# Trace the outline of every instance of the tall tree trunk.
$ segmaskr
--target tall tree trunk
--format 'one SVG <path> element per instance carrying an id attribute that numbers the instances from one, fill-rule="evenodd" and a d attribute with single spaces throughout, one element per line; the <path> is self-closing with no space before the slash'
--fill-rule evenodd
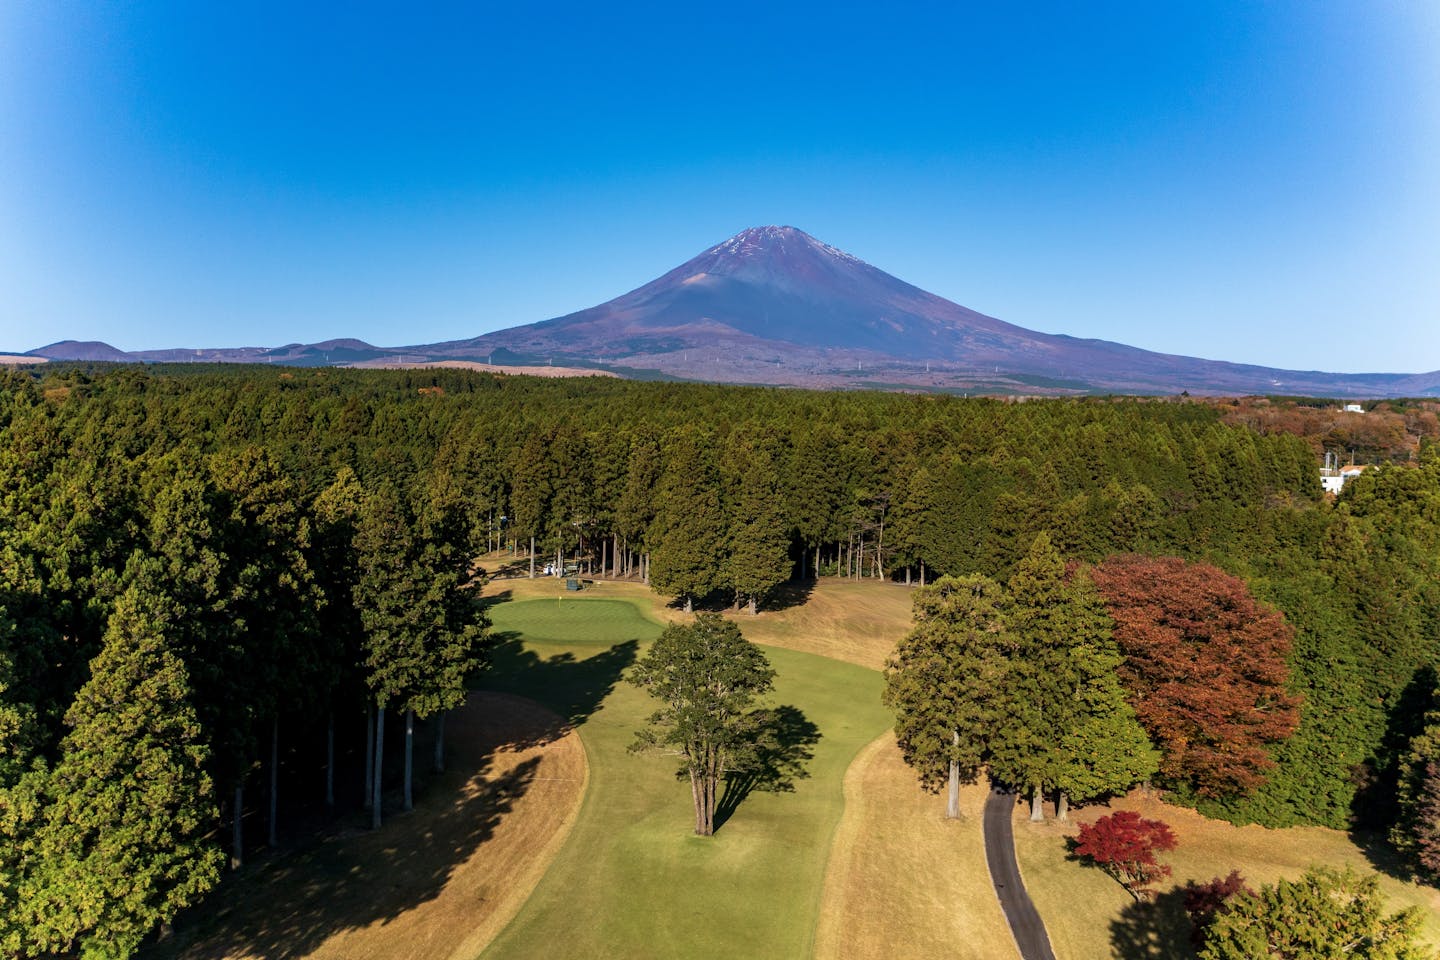
<path id="1" fill-rule="evenodd" d="M 365 776 L 363 793 L 365 810 L 372 809 L 373 795 L 372 785 L 374 780 L 374 762 L 375 730 L 372 704 L 367 701 L 366 706 L 366 719 Z"/>
<path id="2" fill-rule="evenodd" d="M 278 846 L 277 812 L 278 802 L 278 716 L 272 718 L 272 732 L 270 748 L 270 781 L 267 842 L 271 850 Z"/>
<path id="3" fill-rule="evenodd" d="M 692 598 L 686 594 L 685 599 L 684 612 L 688 614 L 693 613 L 693 603 Z"/>
<path id="4" fill-rule="evenodd" d="M 920 586 L 926 586 L 926 569 L 923 559 L 920 563 Z"/>
<path id="5" fill-rule="evenodd" d="M 905 568 L 905 585 L 910 586 L 911 582 L 912 568 L 907 564 Z"/>
<path id="6" fill-rule="evenodd" d="M 883 562 L 883 538 L 885 526 L 884 511 L 882 508 L 876 545 L 875 562 L 875 573 L 876 579 L 884 579 Z"/>
<path id="7" fill-rule="evenodd" d="M 530 541 L 529 564 L 529 579 L 535 579 L 535 553 L 534 536 L 531 534 Z"/>
<path id="8" fill-rule="evenodd" d="M 374 763 L 374 774 L 372 784 L 372 829 L 379 829 L 381 825 L 382 804 L 381 793 L 383 770 L 383 743 L 385 710 L 384 706 L 377 706 L 376 714 Z"/>
<path id="9" fill-rule="evenodd" d="M 821 559 L 821 546 L 817 543 L 815 550 L 815 558 L 814 573 L 817 581 L 820 575 Z"/>
<path id="10" fill-rule="evenodd" d="M 243 780 L 235 786 L 232 816 L 232 841 L 231 864 L 232 870 L 239 870 L 243 865 Z"/>
<path id="11" fill-rule="evenodd" d="M 405 716 L 404 786 L 403 795 L 403 810 L 408 811 L 413 810 L 413 791 L 412 787 L 413 755 L 414 710 L 407 708 Z"/>
<path id="12" fill-rule="evenodd" d="M 758 615 L 758 603 L 756 597 L 752 595 L 749 599 L 749 605 L 748 603 L 749 613 L 753 616 Z"/>
<path id="13" fill-rule="evenodd" d="M 1035 783 L 1032 788 L 1031 809 L 1030 821 L 1035 822 L 1043 822 L 1044 818 L 1043 813 L 1043 793 L 1040 783 Z"/>
<path id="14" fill-rule="evenodd" d="M 706 835 L 703 813 L 704 807 L 703 803 L 701 779 L 698 773 L 692 770 L 690 775 L 692 791 L 692 801 L 695 817 L 695 833 L 702 836 Z"/>
<path id="15" fill-rule="evenodd" d="M 335 804 L 334 795 L 334 759 L 335 755 L 334 748 L 335 734 L 333 708 L 327 713 L 327 739 L 326 784 L 325 803 L 328 808 L 333 808 Z"/>
<path id="16" fill-rule="evenodd" d="M 445 722 L 448 711 L 442 710 L 436 716 L 433 765 L 434 772 L 443 773 L 445 769 L 444 749 Z"/>
<path id="17" fill-rule="evenodd" d="M 1063 790 L 1058 791 L 1057 806 L 1057 819 L 1061 822 L 1068 822 L 1068 812 L 1069 806 L 1067 793 Z"/>
<path id="18" fill-rule="evenodd" d="M 958 819 L 960 815 L 959 808 L 960 777 L 958 760 L 951 760 L 949 767 L 949 774 L 946 818 L 951 819 Z M 952 730 L 952 743 L 958 746 L 959 742 L 958 730 Z"/>

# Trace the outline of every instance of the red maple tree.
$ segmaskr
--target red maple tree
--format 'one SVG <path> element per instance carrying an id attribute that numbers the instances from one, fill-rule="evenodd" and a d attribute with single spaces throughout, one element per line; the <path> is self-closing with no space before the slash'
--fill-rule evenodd
<path id="1" fill-rule="evenodd" d="M 1232 870 L 1225 878 L 1217 877 L 1201 885 L 1193 881 L 1187 883 L 1184 892 L 1183 904 L 1192 924 L 1190 941 L 1198 950 L 1205 945 L 1209 928 L 1216 916 L 1235 895 L 1242 893 L 1251 893 L 1238 870 Z"/>
<path id="2" fill-rule="evenodd" d="M 1170 875 L 1170 867 L 1159 863 L 1155 854 L 1175 849 L 1177 841 L 1168 825 L 1161 821 L 1145 819 L 1134 811 L 1122 810 L 1080 827 L 1073 849 L 1074 853 L 1100 867 L 1116 879 L 1138 900 L 1148 895 L 1147 887 L 1154 882 Z"/>
<path id="3" fill-rule="evenodd" d="M 1288 663 L 1293 632 L 1280 613 L 1256 602 L 1244 581 L 1208 564 L 1188 562 L 1180 558 L 1121 555 L 1106 559 L 1092 574 L 1116 624 L 1115 637 L 1126 659 L 1119 671 L 1139 720 L 1164 754 L 1159 774 L 1174 783 L 1187 782 L 1198 795 L 1210 797 L 1255 789 L 1273 764 L 1265 746 L 1287 739 L 1299 722 L 1299 698 L 1287 693 Z"/>

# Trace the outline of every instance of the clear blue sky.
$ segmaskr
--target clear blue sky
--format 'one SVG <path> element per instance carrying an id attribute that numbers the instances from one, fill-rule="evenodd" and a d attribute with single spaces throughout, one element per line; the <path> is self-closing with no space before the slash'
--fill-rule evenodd
<path id="1" fill-rule="evenodd" d="M 123 348 L 271 345 L 352 335 L 385 346 L 459 338 L 579 310 L 627 291 L 747 226 L 791 223 L 918 286 L 1021 326 L 1206 357 L 1303 369 L 1420 371 L 1440 368 L 1440 3 L 1345 0 L 1195 4 L 670 4 L 340 5 L 301 12 L 294 3 L 121 3 L 0 0 L 0 349 L 30 349 L 58 339 L 101 339 Z"/>

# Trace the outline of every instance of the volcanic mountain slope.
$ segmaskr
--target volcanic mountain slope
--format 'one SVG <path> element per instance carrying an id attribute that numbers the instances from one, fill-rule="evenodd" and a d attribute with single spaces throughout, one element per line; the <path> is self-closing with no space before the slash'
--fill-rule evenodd
<path id="1" fill-rule="evenodd" d="M 102 344 L 59 343 L 30 353 L 55 358 L 264 362 L 300 365 L 405 365 L 454 360 L 531 366 L 598 367 L 712 381 L 832 387 L 870 386 L 994 393 L 1058 394 L 1088 392 L 1242 395 L 1283 393 L 1335 397 L 1419 396 L 1440 394 L 1440 371 L 1426 374 L 1336 374 L 1290 371 L 1155 353 L 1111 342 L 1035 332 L 986 316 L 912 286 L 795 228 L 770 226 L 749 229 L 715 246 L 655 280 L 606 303 L 562 317 L 453 342 L 382 349 L 357 340 L 229 350 L 157 350 L 125 355 Z"/>
<path id="2" fill-rule="evenodd" d="M 1155 353 L 1115 343 L 1035 332 L 989 317 L 914 287 L 791 226 L 751 228 L 713 247 L 652 282 L 601 305 L 558 318 L 453 343 L 404 348 L 409 351 L 484 356 L 500 351 L 541 361 L 606 363 L 710 380 L 840 386 L 869 384 L 1046 393 L 1097 391 L 1156 393 L 1299 393 L 1372 396 L 1434 393 L 1440 389 L 1440 375 L 1343 375 L 1279 370 Z"/>

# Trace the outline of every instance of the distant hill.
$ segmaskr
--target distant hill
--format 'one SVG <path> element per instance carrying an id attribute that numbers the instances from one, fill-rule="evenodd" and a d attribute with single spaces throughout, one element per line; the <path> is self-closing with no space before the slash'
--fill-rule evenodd
<path id="1" fill-rule="evenodd" d="M 64 342 L 30 352 L 50 359 L 267 362 L 300 365 L 401 365 L 453 360 L 521 366 L 553 365 L 710 381 L 850 388 L 867 387 L 985 393 L 1062 394 L 1106 392 L 1153 394 L 1288 394 L 1330 397 L 1440 396 L 1440 371 L 1420 374 L 1342 374 L 1277 369 L 1157 353 L 1107 341 L 1039 333 L 981 314 L 920 289 L 787 225 L 744 230 L 647 284 L 603 304 L 561 317 L 457 341 L 383 349 L 355 339 L 265 348 L 145 351 L 127 355 L 104 344 Z"/>

